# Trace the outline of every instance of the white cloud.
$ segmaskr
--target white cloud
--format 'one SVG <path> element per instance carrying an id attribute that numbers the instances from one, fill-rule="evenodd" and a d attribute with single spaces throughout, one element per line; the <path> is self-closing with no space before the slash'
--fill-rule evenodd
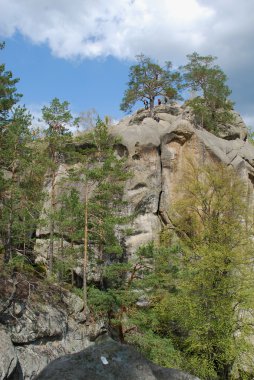
<path id="1" fill-rule="evenodd" d="M 254 62 L 253 36 L 254 32 L 254 0 L 183 0 L 112 0 L 108 1 L 98 0 L 1 0 L 0 25 L 0 37 L 10 37 L 17 31 L 29 39 L 35 44 L 47 44 L 55 56 L 66 59 L 81 59 L 103 57 L 111 55 L 120 59 L 133 59 L 135 55 L 141 52 L 160 61 L 171 60 L 175 65 L 184 64 L 186 54 L 196 51 L 202 54 L 212 54 L 219 57 L 219 63 L 230 78 L 238 105 L 247 114 L 253 114 L 252 105 L 249 99 L 253 99 L 254 77 L 252 73 Z"/>
<path id="2" fill-rule="evenodd" d="M 157 2 L 153 0 L 75 0 L 71 1 L 67 0 L 1 0 L 0 25 L 0 36 L 9 37 L 18 31 L 36 44 L 47 43 L 55 56 L 68 59 L 101 57 L 111 55 L 123 59 L 127 58 L 131 59 L 137 54 L 141 52 L 158 59 L 171 59 L 177 64 L 182 63 L 183 57 L 188 53 L 196 51 L 218 55 L 227 66 L 232 67 L 253 59 L 253 51 L 250 47 L 254 30 L 254 0 L 178 0 L 161 0 Z"/>
<path id="3" fill-rule="evenodd" d="M 121 58 L 131 58 L 141 51 L 150 55 L 153 51 L 157 54 L 161 48 L 165 50 L 188 42 L 189 47 L 202 44 L 205 38 L 202 27 L 213 15 L 214 11 L 206 5 L 200 5 L 197 0 L 162 0 L 158 3 L 153 0 L 112 0 L 108 2 L 101 0 L 94 1 L 88 0 L 75 0 L 71 2 L 67 0 L 41 0 L 40 2 L 32 0 L 1 0 L 0 33 L 5 36 L 10 36 L 18 31 L 35 43 L 48 43 L 54 55 L 64 58 L 89 57 L 94 57 L 111 55 Z"/>

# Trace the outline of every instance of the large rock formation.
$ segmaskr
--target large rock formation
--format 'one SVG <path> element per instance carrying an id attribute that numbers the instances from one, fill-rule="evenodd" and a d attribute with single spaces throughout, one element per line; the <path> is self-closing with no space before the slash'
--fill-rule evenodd
<path id="1" fill-rule="evenodd" d="M 231 165 L 235 168 L 246 183 L 246 193 L 249 197 L 250 206 L 253 202 L 254 154 L 254 147 L 246 141 L 247 129 L 239 115 L 235 113 L 235 124 L 223 126 L 218 130 L 219 137 L 203 129 L 196 129 L 191 122 L 192 118 L 190 109 L 176 105 L 168 106 L 162 105 L 155 108 L 154 117 L 150 117 L 148 111 L 139 111 L 132 116 L 124 119 L 117 125 L 113 127 L 111 133 L 121 138 L 122 144 L 118 149 L 119 154 L 126 154 L 129 158 L 129 164 L 134 176 L 126 184 L 125 198 L 129 202 L 131 210 L 137 212 L 138 215 L 134 222 L 134 234 L 127 237 L 125 242 L 128 252 L 131 256 L 139 246 L 157 238 L 162 226 L 170 224 L 169 211 L 172 204 L 178 196 L 180 182 L 184 173 L 187 169 L 190 161 L 199 165 L 213 161 L 221 162 L 227 165 Z"/>
<path id="2" fill-rule="evenodd" d="M 80 380 L 157 380 L 199 380 L 197 378 L 175 369 L 163 368 L 158 366 L 147 360 L 139 353 L 129 346 L 120 344 L 111 340 L 94 346 L 75 354 L 65 356 L 54 361 L 38 375 L 37 380 L 67 380 L 71 379 Z"/>
<path id="3" fill-rule="evenodd" d="M 254 156 L 254 147 L 246 141 L 247 137 L 247 129 L 239 114 L 234 112 L 235 120 L 233 124 L 219 126 L 217 136 L 203 129 L 196 129 L 192 123 L 193 116 L 189 107 L 174 104 L 155 107 L 153 117 L 150 117 L 150 111 L 141 109 L 131 116 L 124 119 L 118 124 L 111 128 L 111 134 L 121 138 L 121 143 L 116 148 L 119 155 L 127 155 L 130 169 L 133 174 L 131 179 L 127 181 L 124 196 L 130 205 L 124 212 L 130 213 L 135 212 L 136 216 L 132 226 L 133 233 L 122 240 L 125 248 L 127 258 L 131 257 L 136 251 L 139 246 L 153 240 L 157 239 L 162 226 L 170 224 L 169 211 L 171 206 L 177 196 L 180 181 L 190 161 L 195 161 L 198 165 L 212 161 L 222 162 L 226 165 L 231 165 L 235 168 L 246 183 L 246 191 L 249 196 L 250 206 L 253 202 Z M 46 261 L 49 244 L 49 228 L 45 226 L 37 232 L 37 241 L 35 249 L 38 260 Z M 55 184 L 60 183 L 66 171 L 66 165 L 61 163 Z M 46 191 L 51 194 L 51 184 L 48 180 Z M 82 277 L 82 270 L 77 266 L 76 273 Z M 60 242 L 54 241 L 56 251 Z M 49 198 L 44 209 L 50 207 Z M 69 245 L 66 240 L 64 244 Z M 82 193 L 82 183 L 80 189 Z"/>

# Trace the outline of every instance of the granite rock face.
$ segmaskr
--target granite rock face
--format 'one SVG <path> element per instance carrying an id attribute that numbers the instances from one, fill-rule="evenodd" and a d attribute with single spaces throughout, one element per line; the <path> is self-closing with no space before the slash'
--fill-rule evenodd
<path id="1" fill-rule="evenodd" d="M 80 380 L 157 380 L 199 380 L 198 378 L 178 370 L 160 367 L 147 360 L 139 353 L 129 346 L 118 343 L 111 340 L 89 348 L 78 353 L 62 357 L 54 361 L 37 376 L 35 380 L 67 380 L 71 379 Z"/>
<path id="2" fill-rule="evenodd" d="M 193 116 L 190 108 L 176 104 L 162 105 L 154 107 L 153 117 L 150 116 L 150 111 L 142 109 L 138 111 L 133 115 L 125 118 L 118 124 L 110 129 L 110 133 L 114 136 L 120 137 L 121 141 L 116 148 L 119 156 L 127 155 L 129 167 L 133 175 L 126 183 L 124 197 L 130 206 L 123 213 L 135 213 L 136 217 L 132 225 L 133 233 L 122 239 L 126 257 L 131 259 L 140 245 L 158 239 L 161 226 L 170 224 L 169 211 L 171 206 L 177 196 L 179 184 L 190 161 L 199 165 L 214 161 L 223 163 L 234 167 L 245 181 L 251 206 L 253 202 L 254 158 L 254 147 L 246 141 L 247 137 L 247 129 L 240 115 L 233 111 L 235 119 L 233 124 L 219 126 L 217 136 L 203 129 L 195 128 L 192 122 Z M 48 238 L 49 232 L 46 225 L 43 230 L 37 230 L 37 242 L 35 249 L 37 256 L 37 260 L 46 262 L 49 242 Z M 61 163 L 56 180 L 59 184 L 66 170 L 65 165 Z M 82 276 L 81 268 L 75 268 L 76 274 Z M 50 183 L 47 183 L 47 192 L 51 193 Z M 49 208 L 49 204 L 45 204 L 45 209 Z M 80 190 L 82 194 L 82 184 Z"/>
<path id="3" fill-rule="evenodd" d="M 233 166 L 245 182 L 250 204 L 253 208 L 254 147 L 246 141 L 247 135 L 247 128 L 239 115 L 234 112 L 235 120 L 233 125 L 220 126 L 217 136 L 203 129 L 196 129 L 192 123 L 191 109 L 175 104 L 155 107 L 154 112 L 154 117 L 150 117 L 147 111 L 139 111 L 131 117 L 127 117 L 111 129 L 112 134 L 121 138 L 121 151 L 128 156 L 130 168 L 133 172 L 133 176 L 126 185 L 125 194 L 125 199 L 129 202 L 131 211 L 137 212 L 137 217 L 134 222 L 135 235 L 126 237 L 125 245 L 130 256 L 136 251 L 139 246 L 157 238 L 162 226 L 170 225 L 169 211 L 174 201 L 179 195 L 180 182 L 188 169 L 189 161 L 200 165 L 211 162 L 221 162 L 228 166 Z"/>

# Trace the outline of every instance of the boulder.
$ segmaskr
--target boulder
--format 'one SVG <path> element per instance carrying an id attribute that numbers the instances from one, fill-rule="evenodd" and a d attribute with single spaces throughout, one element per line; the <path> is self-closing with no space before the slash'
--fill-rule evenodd
<path id="1" fill-rule="evenodd" d="M 4 380 L 10 378 L 11 374 L 13 374 L 14 371 L 17 365 L 17 356 L 14 347 L 10 338 L 8 334 L 5 330 L 4 328 L 0 327 L 0 343 L 1 341 L 0 348 L 0 380 Z"/>
<path id="2" fill-rule="evenodd" d="M 36 378 L 36 380 L 68 380 L 72 379 L 79 380 L 156 380 L 198 380 L 198 378 L 179 370 L 159 367 L 146 359 L 132 347 L 118 343 L 110 339 L 98 345 L 95 345 L 78 353 L 64 356 L 50 363 Z"/>
<path id="3" fill-rule="evenodd" d="M 59 289 L 56 293 L 46 292 L 41 296 L 40 301 L 15 300 L 2 314 L 2 322 L 5 325 L 0 325 L 0 380 L 20 380 L 22 379 L 31 380 L 49 363 L 53 360 L 61 356 L 71 353 L 77 352 L 91 345 L 96 338 L 101 334 L 105 332 L 104 321 L 95 323 L 86 324 L 83 312 L 83 301 L 75 295 L 64 290 Z"/>
<path id="4" fill-rule="evenodd" d="M 223 125 L 219 125 L 218 128 L 217 136 L 224 139 L 229 140 L 234 140 L 238 138 L 242 140 L 246 140 L 248 134 L 248 130 L 244 122 L 239 113 L 232 111 L 233 117 L 234 119 L 232 123 Z"/>

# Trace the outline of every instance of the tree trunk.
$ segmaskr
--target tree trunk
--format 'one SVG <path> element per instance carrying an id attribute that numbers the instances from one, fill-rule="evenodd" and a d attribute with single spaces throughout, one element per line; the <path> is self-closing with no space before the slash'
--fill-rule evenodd
<path id="1" fill-rule="evenodd" d="M 154 97 L 150 99 L 149 98 L 150 104 L 150 110 L 152 113 L 152 111 L 154 107 Z"/>
<path id="2" fill-rule="evenodd" d="M 72 263 L 71 268 L 72 266 L 71 273 L 71 283 L 73 287 L 74 285 L 74 277 L 73 262 L 74 260 L 72 260 Z M 72 258 L 74 254 L 74 247 L 73 240 L 71 240 L 71 248 Z M 76 256 L 74 256 L 75 261 L 75 265 L 76 263 Z"/>
<path id="3" fill-rule="evenodd" d="M 88 256 L 87 258 L 88 244 L 88 187 L 86 183 L 85 187 L 85 191 L 84 208 L 84 253 L 83 272 L 83 292 L 84 312 L 86 318 L 88 313 L 87 308 L 87 264 Z"/>
<path id="4" fill-rule="evenodd" d="M 54 221 L 55 203 L 55 185 L 56 173 L 57 172 L 53 171 L 52 178 L 52 184 L 51 203 L 51 212 L 50 221 L 49 232 L 50 236 L 49 249 L 48 259 L 49 261 L 48 266 L 49 264 L 49 274 L 51 275 L 53 270 L 53 266 L 54 246 L 54 239 L 55 225 Z"/>
<path id="5" fill-rule="evenodd" d="M 12 222 L 13 224 L 12 217 L 12 207 L 9 214 L 9 219 L 8 221 L 6 238 L 4 256 L 4 262 L 7 264 L 12 258 Z"/>

